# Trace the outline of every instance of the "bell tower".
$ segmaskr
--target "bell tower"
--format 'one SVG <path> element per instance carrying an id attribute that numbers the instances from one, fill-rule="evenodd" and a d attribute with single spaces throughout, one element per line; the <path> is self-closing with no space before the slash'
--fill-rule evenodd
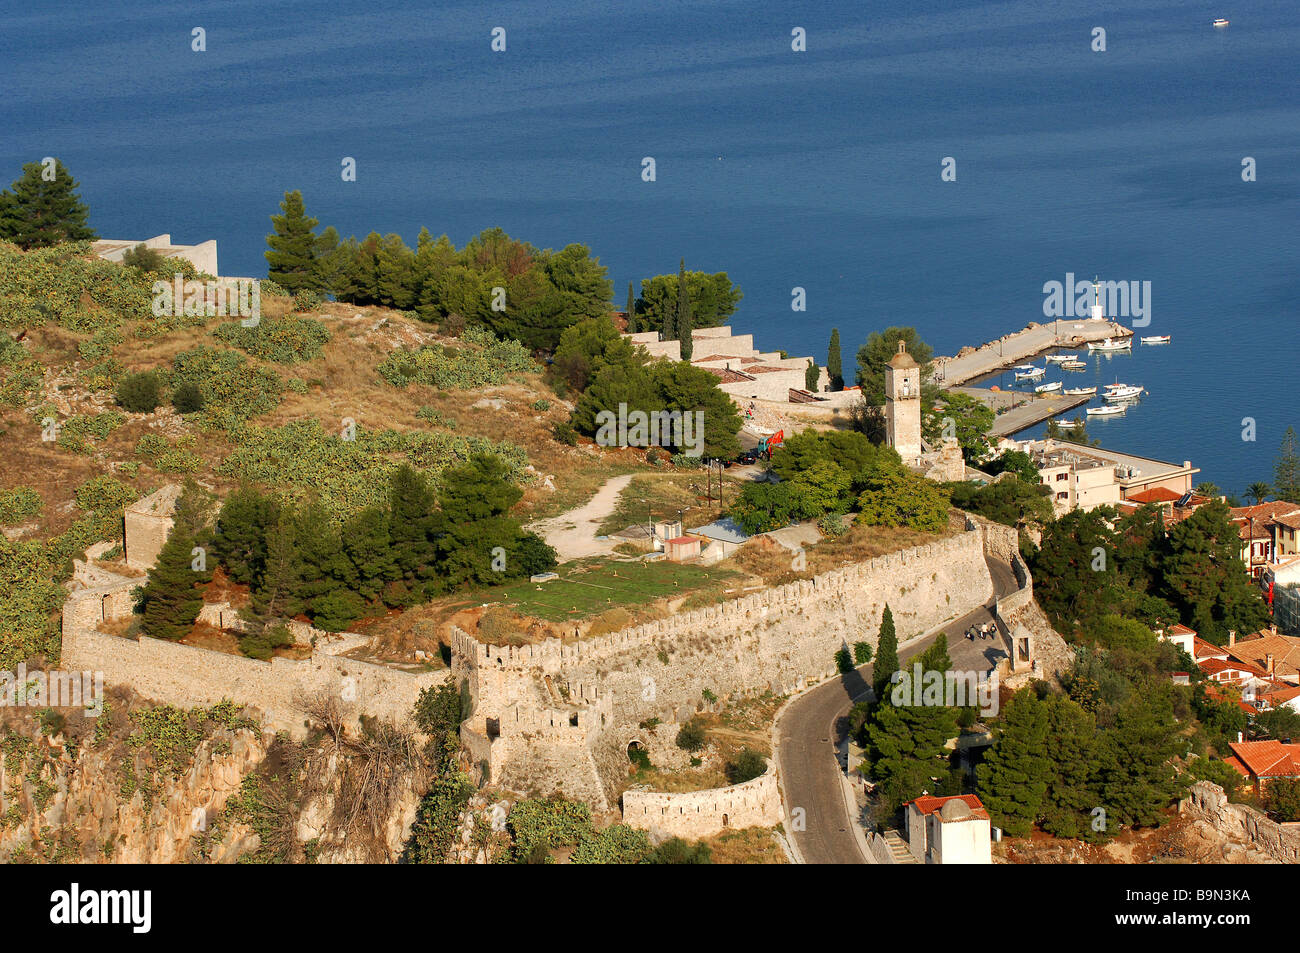
<path id="1" fill-rule="evenodd" d="M 914 464 L 922 454 L 921 437 L 921 378 L 920 367 L 906 350 L 905 343 L 901 338 L 898 343 L 898 351 L 891 359 L 885 369 L 886 422 L 888 443 L 899 453 L 905 464 Z"/>

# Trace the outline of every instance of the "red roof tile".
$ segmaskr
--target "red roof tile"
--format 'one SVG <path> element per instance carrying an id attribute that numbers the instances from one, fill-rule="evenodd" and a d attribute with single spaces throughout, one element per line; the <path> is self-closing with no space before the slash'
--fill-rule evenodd
<path id="1" fill-rule="evenodd" d="M 1157 503 L 1174 502 L 1182 498 L 1182 495 L 1163 487 L 1154 487 L 1128 496 L 1126 500 L 1143 504 L 1150 503 Z"/>

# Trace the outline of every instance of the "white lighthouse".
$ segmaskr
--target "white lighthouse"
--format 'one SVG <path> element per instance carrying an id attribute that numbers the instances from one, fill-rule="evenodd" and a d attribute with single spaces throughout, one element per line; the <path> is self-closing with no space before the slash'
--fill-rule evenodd
<path id="1" fill-rule="evenodd" d="M 1100 300 L 1099 291 L 1099 282 L 1095 275 L 1093 283 L 1093 302 L 1090 308 L 1090 319 L 1100 321 L 1105 320 L 1104 310 Z"/>

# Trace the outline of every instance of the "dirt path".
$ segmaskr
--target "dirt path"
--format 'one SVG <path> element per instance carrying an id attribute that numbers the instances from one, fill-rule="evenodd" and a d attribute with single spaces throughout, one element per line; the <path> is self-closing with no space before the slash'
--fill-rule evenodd
<path id="1" fill-rule="evenodd" d="M 589 556 L 607 554 L 613 551 L 613 541 L 596 539 L 599 524 L 613 512 L 623 491 L 633 479 L 633 473 L 612 478 L 604 484 L 586 504 L 555 517 L 529 524 L 528 529 L 540 535 L 556 550 L 560 563 Z"/>

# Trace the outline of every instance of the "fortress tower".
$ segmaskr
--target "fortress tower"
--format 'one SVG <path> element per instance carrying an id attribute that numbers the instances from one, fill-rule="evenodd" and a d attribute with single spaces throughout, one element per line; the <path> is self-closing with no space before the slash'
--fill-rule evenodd
<path id="1" fill-rule="evenodd" d="M 920 397 L 921 375 L 920 368 L 914 359 L 907 353 L 904 341 L 900 339 L 897 353 L 890 360 L 885 370 L 886 419 L 888 444 L 898 452 L 905 464 L 915 464 L 921 455 L 921 402 Z"/>

